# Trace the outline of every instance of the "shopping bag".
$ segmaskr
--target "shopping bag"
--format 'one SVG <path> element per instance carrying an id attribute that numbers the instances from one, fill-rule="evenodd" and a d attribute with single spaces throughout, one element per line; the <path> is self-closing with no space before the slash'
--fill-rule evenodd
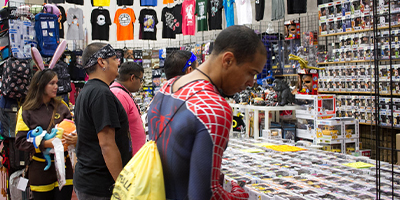
<path id="1" fill-rule="evenodd" d="M 165 200 L 166 198 L 164 184 L 164 179 L 161 160 L 155 141 L 149 141 L 142 147 L 128 163 L 123 169 L 116 180 L 111 200 Z"/>

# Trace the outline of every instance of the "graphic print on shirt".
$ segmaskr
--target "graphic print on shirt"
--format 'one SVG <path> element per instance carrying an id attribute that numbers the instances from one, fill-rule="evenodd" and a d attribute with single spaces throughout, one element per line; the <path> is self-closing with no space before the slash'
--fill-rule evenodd
<path id="1" fill-rule="evenodd" d="M 219 5 L 219 0 L 213 0 L 209 1 L 211 2 L 211 11 L 212 17 L 214 17 L 218 11 Z"/>
<path id="2" fill-rule="evenodd" d="M 179 21 L 177 21 L 172 13 L 166 12 L 165 15 L 166 22 L 166 26 L 173 30 L 174 32 L 176 28 L 180 27 Z"/>
<path id="3" fill-rule="evenodd" d="M 205 3 L 207 2 L 199 2 L 199 11 L 197 19 L 199 21 L 205 19 L 206 19 L 205 7 Z"/>
<path id="4" fill-rule="evenodd" d="M 154 22 L 153 15 L 145 15 L 144 20 L 144 31 L 150 32 L 154 32 L 154 26 L 155 26 Z"/>
<path id="5" fill-rule="evenodd" d="M 122 13 L 119 17 L 119 22 L 121 26 L 126 26 L 130 24 L 131 20 L 131 19 L 130 15 L 126 13 Z"/>
<path id="6" fill-rule="evenodd" d="M 101 14 L 97 16 L 97 24 L 100 26 L 102 26 L 106 24 L 106 19 L 104 15 Z"/>
<path id="7" fill-rule="evenodd" d="M 73 25 L 75 25 L 79 27 L 78 18 L 75 14 L 73 17 Z"/>
<path id="8" fill-rule="evenodd" d="M 186 12 L 187 26 L 192 26 L 194 25 L 193 16 L 194 16 L 193 13 L 194 15 L 193 10 L 193 4 L 191 4 L 186 7 Z"/>

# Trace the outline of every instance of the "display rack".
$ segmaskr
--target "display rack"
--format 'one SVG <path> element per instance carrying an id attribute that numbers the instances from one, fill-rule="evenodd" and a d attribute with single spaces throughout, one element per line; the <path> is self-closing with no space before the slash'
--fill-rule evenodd
<path id="1" fill-rule="evenodd" d="M 396 132 L 395 128 L 399 122 L 397 122 L 398 113 L 394 96 L 397 82 L 394 77 L 395 67 L 399 60 L 393 58 L 397 53 L 392 51 L 392 48 L 396 49 L 398 45 L 396 40 L 393 40 L 395 35 L 389 34 L 389 38 L 381 31 L 385 29 L 380 28 L 377 22 L 373 24 L 374 44 L 374 49 L 381 50 L 374 53 L 374 67 L 376 72 L 380 71 L 383 65 L 388 65 L 388 71 L 390 75 L 387 80 L 382 80 L 382 74 L 375 75 L 375 90 L 374 94 L 375 98 L 375 112 L 379 114 L 378 120 L 376 120 L 375 125 L 372 130 L 372 133 L 375 134 L 376 141 L 376 199 L 380 199 L 383 194 L 386 196 L 390 195 L 394 199 L 400 198 L 398 194 L 396 194 L 395 183 L 399 181 L 400 174 L 394 170 L 394 165 L 398 151 L 395 146 L 396 136 Z M 385 21 L 388 25 L 387 27 L 390 34 L 398 25 L 396 27 L 397 19 L 395 22 L 392 16 L 396 16 L 399 11 L 397 7 L 399 1 L 388 1 L 382 2 L 377 0 L 373 0 L 373 4 L 378 6 L 373 6 L 373 20 L 376 22 L 381 21 L 379 22 Z M 388 96 L 382 98 L 381 91 L 381 81 L 389 81 L 389 86 L 390 88 Z M 391 174 L 390 180 L 391 182 L 390 189 L 383 190 L 383 174 Z M 389 168 L 381 166 L 382 156 L 386 158 L 392 164 Z M 387 60 L 379 60 L 386 55 L 385 52 L 388 45 L 390 50 L 389 55 Z M 381 40 L 387 40 L 388 42 L 387 46 L 380 45 Z M 386 128 L 386 136 L 382 133 Z"/>

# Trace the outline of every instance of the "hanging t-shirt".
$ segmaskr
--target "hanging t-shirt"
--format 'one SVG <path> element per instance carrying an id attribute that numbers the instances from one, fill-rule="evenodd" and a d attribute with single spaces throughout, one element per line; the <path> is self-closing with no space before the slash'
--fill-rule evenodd
<path id="1" fill-rule="evenodd" d="M 80 5 L 84 5 L 84 0 L 66 0 L 67 3 L 70 3 Z"/>
<path id="2" fill-rule="evenodd" d="M 307 11 L 307 0 L 287 0 L 287 8 L 288 14 L 293 14 L 306 13 Z"/>
<path id="3" fill-rule="evenodd" d="M 209 30 L 213 30 L 222 29 L 222 16 L 223 0 L 208 0 L 208 16 L 209 26 Z"/>
<path id="4" fill-rule="evenodd" d="M 82 40 L 84 39 L 83 28 L 83 24 L 84 22 L 83 17 L 84 19 L 83 10 L 79 8 L 77 8 L 72 7 L 68 9 L 67 16 L 68 29 L 67 34 L 67 40 Z"/>
<path id="5" fill-rule="evenodd" d="M 178 27 L 176 27 L 175 32 L 175 34 L 182 34 L 182 13 L 181 15 L 182 8 L 182 4 L 176 4 L 174 7 L 174 16 L 176 20 L 177 18 L 177 22 L 181 25 Z"/>
<path id="6" fill-rule="evenodd" d="M 197 15 L 197 30 L 200 31 L 206 31 L 208 30 L 207 23 L 207 0 L 197 0 L 196 3 L 196 8 L 195 15 Z"/>
<path id="7" fill-rule="evenodd" d="M 238 25 L 251 24 L 252 24 L 252 12 L 251 1 L 249 0 L 236 0 L 236 6 L 238 22 Z"/>
<path id="8" fill-rule="evenodd" d="M 108 6 L 106 7 L 110 6 L 110 0 L 91 0 L 92 6 Z"/>
<path id="9" fill-rule="evenodd" d="M 277 20 L 283 19 L 285 15 L 285 9 L 284 0 L 272 0 L 271 4 L 272 10 L 271 15 L 271 19 L 272 21 Z"/>
<path id="10" fill-rule="evenodd" d="M 120 6 L 124 6 L 124 5 L 128 6 L 132 6 L 133 4 L 133 0 L 117 0 L 117 5 Z"/>
<path id="11" fill-rule="evenodd" d="M 139 39 L 150 40 L 156 40 L 157 27 L 155 26 L 158 24 L 158 20 L 157 16 L 156 11 L 152 9 L 147 9 L 145 8 L 140 11 L 139 21 L 140 25 L 140 32 Z"/>
<path id="12" fill-rule="evenodd" d="M 108 10 L 104 9 L 94 9 L 92 12 L 91 16 L 92 32 L 92 40 L 98 39 L 99 40 L 109 40 L 109 27 L 111 24 L 111 20 L 110 15 Z"/>
<path id="13" fill-rule="evenodd" d="M 57 6 L 59 9 L 61 14 L 59 18 L 60 24 L 60 28 L 59 32 L 60 38 L 64 38 L 64 22 L 67 20 L 65 10 L 62 6 Z"/>
<path id="14" fill-rule="evenodd" d="M 182 4 L 182 8 L 181 12 L 182 18 L 182 34 L 185 35 L 195 35 L 195 15 L 194 17 L 195 9 L 195 4 L 196 4 L 195 0 L 185 0 Z"/>
<path id="15" fill-rule="evenodd" d="M 133 24 L 136 20 L 134 11 L 130 8 L 121 8 L 116 11 L 114 19 L 114 22 L 117 26 L 117 41 L 132 40 L 134 39 L 134 28 Z"/>
<path id="16" fill-rule="evenodd" d="M 174 9 L 173 7 L 169 8 L 168 7 L 164 7 L 162 11 L 162 15 L 161 20 L 163 22 L 162 37 L 163 38 L 171 38 L 175 39 L 176 37 L 175 31 L 177 27 L 178 27 L 181 25 L 177 20 L 174 15 Z"/>
<path id="17" fill-rule="evenodd" d="M 234 4 L 235 0 L 224 0 L 223 2 L 223 6 L 225 11 L 225 15 L 227 24 L 227 27 L 231 26 L 235 24 L 234 21 L 234 7 L 233 2 Z"/>
<path id="18" fill-rule="evenodd" d="M 256 21 L 258 21 L 263 20 L 265 7 L 265 0 L 256 0 L 255 3 L 256 17 Z"/>
<path id="19" fill-rule="evenodd" d="M 53 4 L 60 3 L 65 3 L 65 0 L 48 0 L 48 3 L 55 3 Z"/>
<path id="20" fill-rule="evenodd" d="M 157 0 L 140 0 L 140 6 L 151 6 L 156 7 L 157 5 Z"/>
<path id="21" fill-rule="evenodd" d="M 163 0 L 163 4 L 165 4 L 174 3 L 174 0 Z"/>

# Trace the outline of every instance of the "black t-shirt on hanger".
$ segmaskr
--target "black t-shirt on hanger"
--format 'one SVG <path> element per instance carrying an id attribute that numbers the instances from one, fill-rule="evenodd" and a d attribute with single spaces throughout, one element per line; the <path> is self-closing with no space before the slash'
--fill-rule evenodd
<path id="1" fill-rule="evenodd" d="M 265 7 L 265 0 L 256 0 L 255 3 L 256 17 L 256 21 L 258 21 L 263 20 Z"/>
<path id="2" fill-rule="evenodd" d="M 140 11 L 139 21 L 140 25 L 140 32 L 139 39 L 148 40 L 156 40 L 156 35 L 157 29 L 156 25 L 158 24 L 157 14 L 155 10 L 153 9 L 149 9 L 145 8 Z"/>
<path id="3" fill-rule="evenodd" d="M 61 18 L 60 22 L 61 26 L 59 32 L 60 38 L 64 38 L 64 22 L 66 21 L 66 17 L 65 10 L 62 6 L 57 6 L 59 9 L 61 13 Z"/>
<path id="4" fill-rule="evenodd" d="M 181 12 L 182 8 L 182 4 L 178 4 L 174 6 L 174 15 L 175 19 L 177 19 L 178 24 L 179 22 L 179 26 L 175 28 L 175 34 L 182 34 L 182 16 Z"/>
<path id="5" fill-rule="evenodd" d="M 287 10 L 288 14 L 294 14 L 307 13 L 307 0 L 287 0 Z"/>
<path id="6" fill-rule="evenodd" d="M 222 29 L 222 15 L 223 1 L 221 0 L 208 0 L 208 5 L 207 10 L 208 8 L 208 14 L 209 30 L 213 30 Z"/>
<path id="7" fill-rule="evenodd" d="M 174 14 L 174 9 L 173 7 L 169 8 L 168 7 L 164 7 L 162 11 L 161 21 L 163 22 L 162 37 L 163 38 L 171 38 L 175 39 L 176 37 L 176 36 L 175 32 L 176 28 L 180 26 L 179 22 L 177 22 L 177 18 L 176 20 Z"/>
<path id="8" fill-rule="evenodd" d="M 120 6 L 124 6 L 124 5 L 128 6 L 132 6 L 133 4 L 133 0 L 117 0 L 117 5 Z"/>
<path id="9" fill-rule="evenodd" d="M 109 40 L 109 27 L 111 24 L 111 20 L 110 15 L 108 10 L 104 9 L 99 9 L 97 8 L 93 10 L 91 15 L 92 33 L 92 40 L 98 39 L 99 40 Z"/>
<path id="10" fill-rule="evenodd" d="M 84 5 L 84 0 L 66 0 L 67 3 L 70 3 L 80 5 Z"/>

